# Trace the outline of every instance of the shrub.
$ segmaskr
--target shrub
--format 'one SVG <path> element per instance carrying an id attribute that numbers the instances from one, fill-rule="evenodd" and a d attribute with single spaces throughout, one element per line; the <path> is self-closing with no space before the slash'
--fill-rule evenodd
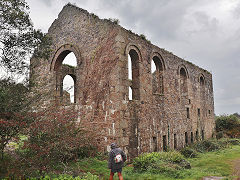
<path id="1" fill-rule="evenodd" d="M 147 153 L 143 154 L 136 158 L 135 158 L 133 162 L 134 170 L 140 172 L 144 172 L 146 171 L 152 173 L 160 173 L 174 171 L 184 168 L 191 168 L 190 163 L 185 159 L 183 155 L 176 151 L 172 151 L 168 152 L 159 152 Z"/>
<path id="2" fill-rule="evenodd" d="M 223 131 L 220 131 L 216 133 L 216 138 L 219 139 L 223 138 L 224 136 L 224 135 Z"/>
<path id="3" fill-rule="evenodd" d="M 76 121 L 77 117 L 77 113 L 73 110 L 55 109 L 54 108 L 47 111 L 41 112 L 36 113 L 36 117 L 34 122 L 30 126 L 28 134 L 28 138 L 25 142 L 21 152 L 20 151 L 21 160 L 24 164 L 25 169 L 23 169 L 23 174 L 32 176 L 34 172 L 38 172 L 43 176 L 46 172 L 50 172 L 56 165 L 60 166 L 73 160 L 80 158 L 92 156 L 96 152 L 97 144 L 97 140 L 96 135 L 98 138 L 101 136 L 97 135 L 97 131 L 92 131 L 82 128 Z"/>
<path id="4" fill-rule="evenodd" d="M 184 147 L 186 148 L 181 149 L 180 153 L 185 157 L 188 158 L 196 158 L 198 155 L 197 151 L 195 149 L 188 147 Z"/>
<path id="5" fill-rule="evenodd" d="M 217 133 L 220 132 L 221 132 L 227 136 L 232 138 L 236 138 L 240 137 L 240 123 L 239 114 L 238 116 L 235 112 L 235 115 L 228 115 L 230 116 L 224 115 L 216 117 L 216 129 Z M 221 138 L 221 135 L 218 137 L 216 138 Z"/>
<path id="6" fill-rule="evenodd" d="M 232 145 L 240 145 L 240 140 L 238 139 L 229 139 L 228 142 Z"/>
<path id="7" fill-rule="evenodd" d="M 221 146 L 217 141 L 218 140 L 203 140 L 205 141 L 201 141 L 193 145 L 193 147 L 196 151 L 201 152 L 206 152 L 218 150 L 222 147 Z"/>

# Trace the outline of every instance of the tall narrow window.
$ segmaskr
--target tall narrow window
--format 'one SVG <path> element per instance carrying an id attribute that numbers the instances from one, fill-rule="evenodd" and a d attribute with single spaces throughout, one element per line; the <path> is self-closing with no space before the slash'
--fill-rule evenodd
<path id="1" fill-rule="evenodd" d="M 188 107 L 186 108 L 187 114 L 187 118 L 190 118 L 190 112 Z"/>
<path id="2" fill-rule="evenodd" d="M 63 80 L 63 98 L 65 102 L 70 101 L 72 103 L 74 103 L 74 82 L 73 78 L 69 75 L 66 75 Z"/>
<path id="3" fill-rule="evenodd" d="M 202 140 L 204 140 L 204 130 L 202 130 Z"/>
<path id="4" fill-rule="evenodd" d="M 163 151 L 167 151 L 167 142 L 166 135 L 164 135 L 163 138 Z"/>
<path id="5" fill-rule="evenodd" d="M 128 79 L 131 80 L 132 80 L 132 63 L 130 55 L 128 53 Z"/>
<path id="6" fill-rule="evenodd" d="M 204 79 L 202 75 L 200 78 L 200 85 L 201 87 L 204 86 Z"/>
<path id="7" fill-rule="evenodd" d="M 152 83 L 153 85 L 153 93 L 157 93 L 162 94 L 164 93 L 163 80 L 163 72 L 164 68 L 163 66 L 163 62 L 158 56 L 154 56 L 151 62 L 151 71 L 153 79 Z"/>
<path id="8" fill-rule="evenodd" d="M 191 142 L 192 144 L 194 140 L 193 139 L 193 132 L 191 132 Z"/>
<path id="9" fill-rule="evenodd" d="M 198 107 L 197 112 L 199 118 L 201 114 L 200 113 L 200 108 L 199 109 Z"/>
<path id="10" fill-rule="evenodd" d="M 177 137 L 175 133 L 174 136 L 174 149 L 177 149 Z"/>
<path id="11" fill-rule="evenodd" d="M 129 100 L 132 100 L 132 88 L 131 87 L 127 88 L 129 89 Z"/>
<path id="12" fill-rule="evenodd" d="M 132 49 L 129 51 L 128 62 L 128 78 L 131 82 L 130 84 L 132 91 L 132 100 L 139 100 L 140 98 L 140 88 L 139 71 L 139 57 L 136 51 Z"/>
<path id="13" fill-rule="evenodd" d="M 153 151 L 156 152 L 157 152 L 157 138 L 155 137 L 153 137 Z"/>
<path id="14" fill-rule="evenodd" d="M 188 92 L 187 81 L 187 73 L 185 69 L 183 68 L 181 68 L 180 71 L 180 88 L 182 95 L 186 94 Z"/>
<path id="15" fill-rule="evenodd" d="M 185 132 L 185 143 L 187 146 L 188 142 L 188 134 L 189 133 Z"/>
<path id="16" fill-rule="evenodd" d="M 205 98 L 205 87 L 204 89 L 205 81 L 203 75 L 201 75 L 199 79 L 200 87 L 200 96 L 202 100 Z"/>
<path id="17" fill-rule="evenodd" d="M 199 133 L 197 129 L 196 134 L 196 139 L 198 142 L 199 138 Z"/>

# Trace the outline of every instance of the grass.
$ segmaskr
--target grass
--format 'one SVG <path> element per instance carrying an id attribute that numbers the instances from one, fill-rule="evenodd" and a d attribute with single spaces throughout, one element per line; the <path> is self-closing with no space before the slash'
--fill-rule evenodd
<path id="1" fill-rule="evenodd" d="M 231 161 L 236 159 L 240 159 L 240 146 L 232 146 L 232 147 L 214 152 L 212 152 L 204 153 L 200 154 L 198 158 L 190 159 L 189 160 L 192 166 L 191 173 L 191 177 L 195 178 L 199 178 L 205 176 L 231 176 L 233 170 L 233 166 L 231 162 Z"/>
<path id="2" fill-rule="evenodd" d="M 188 161 L 190 161 L 192 167 L 191 169 L 179 170 L 178 179 L 191 180 L 200 179 L 205 176 L 218 176 L 225 177 L 229 179 L 234 178 L 231 176 L 233 169 L 232 160 L 240 159 L 240 146 L 233 146 L 226 149 L 220 150 L 214 152 L 202 153 L 196 158 L 189 158 Z M 80 160 L 72 165 L 72 168 L 77 168 L 83 172 L 90 172 L 93 174 L 98 175 L 102 179 L 108 179 L 109 175 L 109 171 L 107 168 L 107 160 L 102 161 L 95 158 L 85 158 L 87 159 Z M 135 173 L 132 166 L 130 165 L 123 168 L 123 175 L 124 179 L 129 180 L 155 180 L 159 179 L 164 180 L 172 180 L 177 179 L 172 177 L 172 175 L 168 174 L 161 174 L 139 173 Z M 115 179 L 118 179 L 117 175 L 115 175 Z"/>
<path id="3" fill-rule="evenodd" d="M 234 146 L 230 146 L 227 148 L 211 152 L 201 153 L 195 158 L 186 158 L 191 164 L 192 169 L 182 169 L 175 172 L 176 174 L 165 173 L 161 174 L 152 174 L 148 172 L 144 173 L 137 173 L 135 172 L 132 164 L 126 165 L 123 169 L 123 176 L 125 180 L 170 180 L 177 179 L 188 180 L 196 180 L 200 179 L 205 176 L 218 176 L 225 177 L 229 179 L 234 179 L 231 175 L 233 171 L 233 160 L 240 159 L 240 145 L 236 145 Z M 71 175 L 75 177 L 77 176 L 81 176 L 85 173 L 89 172 L 100 177 L 98 178 L 103 180 L 109 178 L 109 170 L 107 166 L 107 157 L 102 156 L 97 158 L 87 158 L 72 162 L 68 164 L 63 168 L 62 166 L 56 167 L 56 171 L 51 173 L 56 174 L 57 172 Z M 6 164 L 0 162 L 0 167 Z M 10 161 L 5 158 L 5 163 Z M 117 175 L 115 175 L 114 179 L 118 179 Z M 8 158 L 8 156 L 5 157 Z"/>

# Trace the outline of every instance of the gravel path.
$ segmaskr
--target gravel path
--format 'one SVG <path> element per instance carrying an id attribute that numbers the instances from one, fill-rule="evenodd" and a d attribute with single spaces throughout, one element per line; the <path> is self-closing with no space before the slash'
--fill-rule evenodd
<path id="1" fill-rule="evenodd" d="M 233 170 L 233 175 L 239 177 L 235 180 L 240 180 L 240 159 L 236 160 L 234 160 L 233 162 L 234 172 Z"/>

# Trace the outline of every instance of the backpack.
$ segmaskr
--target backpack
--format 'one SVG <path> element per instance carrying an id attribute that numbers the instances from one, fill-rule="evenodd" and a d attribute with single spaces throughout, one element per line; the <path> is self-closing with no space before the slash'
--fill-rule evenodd
<path id="1" fill-rule="evenodd" d="M 120 152 L 117 152 L 117 155 L 113 150 L 114 156 L 115 154 L 114 158 L 114 162 L 117 164 L 122 162 L 123 160 L 122 156 Z"/>

